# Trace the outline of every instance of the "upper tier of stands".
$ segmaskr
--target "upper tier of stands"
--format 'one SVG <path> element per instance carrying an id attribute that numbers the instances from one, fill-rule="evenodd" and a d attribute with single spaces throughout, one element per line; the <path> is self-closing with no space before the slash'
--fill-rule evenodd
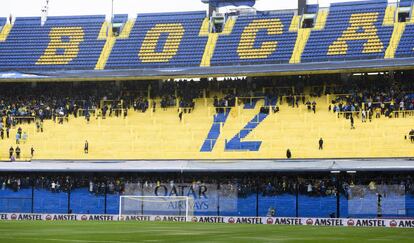
<path id="1" fill-rule="evenodd" d="M 296 32 L 289 32 L 289 27 L 293 17 L 293 13 L 283 14 L 260 14 L 252 16 L 242 16 L 238 17 L 235 25 L 230 35 L 219 37 L 211 63 L 212 66 L 229 65 L 255 64 L 278 63 L 288 63 L 291 57 L 297 36 Z M 256 27 L 259 31 L 255 31 Z"/>
<path id="2" fill-rule="evenodd" d="M 24 18 L 17 18 L 5 42 L 0 43 L 0 65 L 2 69 L 44 70 L 69 69 L 93 69 L 97 62 L 103 47 L 105 41 L 97 38 L 102 25 L 105 20 L 105 16 L 67 16 L 63 17 L 49 17 L 44 26 L 40 25 L 40 17 Z"/>
<path id="3" fill-rule="evenodd" d="M 125 68 L 160 67 L 167 67 L 172 65 L 183 66 L 199 66 L 208 37 L 199 37 L 198 34 L 206 16 L 205 12 L 190 12 L 186 13 L 156 14 L 146 14 L 138 15 L 133 28 L 128 38 L 117 40 L 109 57 L 106 68 L 109 69 Z"/>
<path id="4" fill-rule="evenodd" d="M 350 5 L 349 3 L 333 4 L 330 9 L 325 28 L 323 31 L 312 31 L 311 35 L 309 39 L 302 57 L 302 62 L 338 61 L 338 60 L 383 58 L 393 32 L 393 26 L 382 26 L 387 5 L 387 1 L 376 1 L 374 2 L 362 2 Z"/>
<path id="5" fill-rule="evenodd" d="M 7 20 L 6 18 L 0 18 L 0 27 L 2 27 L 6 24 Z"/>
<path id="6" fill-rule="evenodd" d="M 314 14 L 315 27 L 306 29 L 301 26 L 305 16 L 298 16 L 292 11 L 259 12 L 255 15 L 228 16 L 221 33 L 209 33 L 209 20 L 205 12 L 186 12 L 139 14 L 133 19 L 128 19 L 126 15 L 115 15 L 114 23 L 121 24 L 120 35 L 116 37 L 112 35 L 112 31 L 104 16 L 77 16 L 49 17 L 43 27 L 39 17 L 19 18 L 11 25 L 7 23 L 5 18 L 0 18 L 0 70 L 42 70 L 60 70 L 127 69 L 226 66 L 301 63 L 315 63 L 331 61 L 345 61 L 392 58 L 414 57 L 414 19 L 411 12 L 405 23 L 398 23 L 398 6 L 389 4 L 384 0 L 332 4 L 329 9 L 320 9 L 315 5 L 310 6 L 309 13 Z M 403 1 L 401 7 L 411 7 L 411 3 Z"/>

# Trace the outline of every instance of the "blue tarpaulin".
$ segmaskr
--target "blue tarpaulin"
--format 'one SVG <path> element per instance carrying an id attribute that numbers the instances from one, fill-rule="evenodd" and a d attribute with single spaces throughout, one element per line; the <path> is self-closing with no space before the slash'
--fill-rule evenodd
<path id="1" fill-rule="evenodd" d="M 204 3 L 207 3 L 215 7 L 234 6 L 249 6 L 251 7 L 255 5 L 256 0 L 200 0 Z"/>

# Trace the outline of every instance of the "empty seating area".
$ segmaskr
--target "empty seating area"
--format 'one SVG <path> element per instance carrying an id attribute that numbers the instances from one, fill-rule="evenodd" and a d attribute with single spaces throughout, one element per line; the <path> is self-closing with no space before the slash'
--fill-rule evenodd
<path id="1" fill-rule="evenodd" d="M 393 32 L 393 26 L 382 26 L 387 5 L 387 1 L 364 1 L 366 2 L 348 3 L 337 3 L 331 5 L 326 25 L 324 31 L 313 31 L 311 34 L 302 56 L 302 62 L 339 61 L 361 59 L 382 59 Z"/>
<path id="2" fill-rule="evenodd" d="M 239 16 L 230 35 L 226 36 L 219 36 L 211 63 L 212 66 L 229 65 L 264 64 L 269 63 L 288 63 L 293 51 L 297 33 L 288 31 L 293 17 L 293 13 L 282 13 L 280 14 L 260 14 L 253 16 Z"/>
<path id="3" fill-rule="evenodd" d="M 159 14 L 138 14 L 133 28 L 128 39 L 121 39 L 116 42 L 114 46 L 107 62 L 106 69 L 153 67 L 199 66 L 207 41 L 207 37 L 202 37 L 198 36 L 203 22 L 206 17 L 205 12 L 186 12 L 182 13 L 178 12 L 177 13 Z"/>
<path id="4" fill-rule="evenodd" d="M 412 25 L 407 25 L 405 28 L 405 30 L 399 44 L 398 48 L 396 52 L 396 57 L 410 57 L 413 55 L 414 49 L 414 24 Z"/>
<path id="5" fill-rule="evenodd" d="M 5 18 L 0 18 L 0 31 L 2 29 L 7 22 L 7 19 Z"/>
<path id="6" fill-rule="evenodd" d="M 105 16 L 66 16 L 64 17 L 49 17 L 44 26 L 41 26 L 41 22 L 39 17 L 27 18 L 17 18 L 13 25 L 11 30 L 5 41 L 0 43 L 0 68 L 3 70 L 45 70 L 68 69 L 93 69 L 97 62 L 105 41 L 97 39 L 102 24 L 105 20 Z"/>

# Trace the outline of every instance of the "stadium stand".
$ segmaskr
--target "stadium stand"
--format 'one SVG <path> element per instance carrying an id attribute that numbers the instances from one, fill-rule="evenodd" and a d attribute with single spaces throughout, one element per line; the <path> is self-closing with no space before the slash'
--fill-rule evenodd
<path id="1" fill-rule="evenodd" d="M 7 19 L 5 18 L 0 18 L 0 29 L 1 29 L 6 25 L 7 21 Z"/>
<path id="2" fill-rule="evenodd" d="M 198 187 L 213 185 L 212 189 L 220 184 L 220 192 L 216 194 L 209 192 L 208 198 L 195 198 L 206 204 L 207 208 L 195 208 L 194 215 L 209 215 L 232 216 L 236 215 L 251 216 L 269 216 L 269 209 L 274 208 L 274 215 L 280 217 L 332 217 L 339 213 L 341 217 L 372 218 L 377 216 L 376 206 L 377 200 L 376 193 L 387 193 L 383 200 L 383 217 L 412 217 L 414 213 L 413 181 L 409 174 L 390 174 L 378 175 L 367 173 L 356 176 L 352 175 L 344 176 L 339 184 L 334 177 L 321 174 L 305 175 L 260 173 L 254 174 L 199 174 L 179 176 L 172 174 L 166 174 L 160 177 L 156 174 L 117 174 L 99 175 L 51 174 L 27 175 L 13 173 L 0 176 L 0 212 L 65 213 L 69 212 L 77 214 L 117 214 L 119 209 L 119 196 L 124 194 L 149 195 L 158 187 L 167 187 L 169 191 L 175 186 L 186 184 L 193 187 L 196 192 Z"/>
<path id="3" fill-rule="evenodd" d="M 200 64 L 207 38 L 198 35 L 204 20 L 206 16 L 205 12 L 176 12 L 178 13 L 158 14 L 139 14 L 128 38 L 116 42 L 109 57 L 107 64 L 107 69 L 126 68 L 149 67 L 197 66 Z"/>
<path id="4" fill-rule="evenodd" d="M 111 24 L 101 15 L 49 17 L 43 26 L 39 17 L 18 17 L 14 23 L 8 23 L 7 18 L 0 18 L 0 78 L 0 101 L 0 213 L 91 214 L 119 214 L 121 195 L 157 196 L 161 194 L 194 197 L 194 215 L 307 217 L 414 218 L 414 192 L 411 159 L 414 155 L 414 89 L 412 65 L 414 42 L 414 17 L 410 15 L 402 22 L 398 11 L 413 11 L 412 1 L 403 1 L 398 5 L 381 0 L 332 4 L 329 9 L 310 4 L 306 13 L 297 13 L 291 10 L 258 12 L 254 14 L 226 14 L 222 29 L 212 26 L 206 12 L 149 13 L 130 18 L 126 14 L 114 15 Z M 316 70 L 277 76 L 264 73 L 255 76 L 244 73 L 244 68 L 272 67 L 277 63 L 285 71 L 293 66 L 312 64 Z M 347 62 L 378 60 L 378 66 L 365 72 L 363 64 L 351 72 L 344 72 Z M 19 71 L 27 75 L 50 74 L 47 80 L 13 80 L 8 76 Z M 408 60 L 409 66 L 398 66 L 396 70 L 380 69 L 380 63 Z M 170 75 L 175 70 L 205 70 L 209 75 Z M 334 73 L 322 73 L 317 70 L 337 62 L 342 68 Z M 93 75 L 89 80 L 59 72 L 64 71 Z M 245 169 L 222 167 L 240 162 L 252 167 Z M 231 78 L 220 71 L 226 66 L 234 67 Z M 102 73 L 109 73 L 110 81 L 101 81 Z M 134 75 L 123 75 L 122 70 L 135 70 Z M 299 163 L 307 163 L 308 169 L 298 170 Z M 370 170 L 359 169 L 359 164 L 369 164 Z M 322 169 L 316 163 L 333 162 Z M 255 169 L 258 163 L 273 168 Z M 138 74 L 150 72 L 148 80 Z M 68 164 L 74 167 L 59 169 L 55 168 Z M 134 163 L 147 166 L 136 170 Z M 380 172 L 385 164 L 390 172 Z M 280 169 L 278 162 L 290 167 Z M 158 76 L 156 70 L 169 77 Z M 188 164 L 174 170 L 182 162 Z"/>
<path id="5" fill-rule="evenodd" d="M 411 144 L 403 139 L 412 130 L 413 100 L 412 85 L 405 82 L 411 75 L 401 77 L 373 76 L 369 78 L 351 76 L 347 84 L 340 81 L 315 81 L 311 84 L 304 84 L 315 78 L 285 80 L 277 78 L 257 78 L 253 80 L 242 79 L 222 82 L 214 81 L 144 82 L 63 84 L 57 83 L 40 83 L 33 87 L 28 84 L 2 84 L 3 137 L 6 141 L 0 144 L 2 159 L 8 160 L 7 153 L 10 147 L 16 148 L 16 134 L 21 127 L 21 159 L 30 159 L 31 145 L 36 151 L 34 157 L 38 159 L 149 159 L 183 159 L 201 158 L 206 159 L 261 159 L 284 158 L 286 150 L 290 149 L 294 158 L 334 158 L 338 156 L 343 158 L 404 157 L 413 156 Z M 325 140 L 325 149 L 321 152 L 316 144 L 321 137 Z M 86 139 L 90 143 L 89 153 L 85 154 L 82 148 Z M 351 130 L 350 116 L 353 116 L 355 129 Z M 10 137 L 6 138 L 6 127 L 9 127 Z M 45 132 L 38 132 L 41 124 Z M 25 141 L 22 136 L 25 132 L 28 137 Z M 315 111 L 311 108 L 315 102 Z"/>
<path id="6" fill-rule="evenodd" d="M 397 57 L 406 57 L 411 55 L 414 47 L 414 45 L 412 42 L 414 30 L 414 25 L 408 25 L 410 26 L 406 26 L 405 29 L 402 39 L 399 44 L 396 54 Z"/>
<path id="7" fill-rule="evenodd" d="M 0 65 L 3 70 L 45 70 L 68 69 L 94 69 L 104 44 L 104 41 L 97 39 L 101 26 L 105 19 L 105 16 L 66 16 L 64 17 L 49 17 L 44 26 L 40 26 L 40 17 L 25 18 L 21 17 L 17 18 L 6 37 L 4 35 L 5 41 L 0 43 Z"/>
<path id="8" fill-rule="evenodd" d="M 385 11 L 387 7 L 387 1 L 368 1 L 366 2 L 358 2 L 354 4 L 346 3 L 340 3 L 332 4 L 329 10 L 329 15 L 327 19 L 327 23 L 323 31 L 313 31 L 310 36 L 302 57 L 302 62 L 339 61 L 357 59 L 369 59 L 371 58 L 382 59 L 392 34 L 394 28 L 387 26 L 382 26 Z"/>
<path id="9" fill-rule="evenodd" d="M 257 63 L 257 64 L 274 63 L 288 63 L 292 53 L 297 35 L 296 33 L 290 33 L 289 28 L 294 13 L 290 14 L 260 14 L 253 16 L 239 16 L 230 35 L 226 36 L 220 36 L 217 43 L 211 62 L 211 66 L 226 65 L 237 65 Z"/>
<path id="10" fill-rule="evenodd" d="M 291 11 L 270 11 L 253 14 L 227 15 L 221 31 L 215 31 L 205 12 L 187 12 L 138 14 L 136 18 L 128 19 L 127 15 L 114 15 L 113 24 L 105 21 L 104 16 L 75 16 L 49 17 L 43 27 L 38 17 L 17 18 L 13 25 L 7 23 L 4 17 L 0 22 L 2 29 L 0 36 L 0 70 L 36 70 L 40 71 L 63 70 L 103 70 L 186 67 L 190 68 L 250 65 L 316 63 L 332 61 L 378 60 L 413 57 L 412 35 L 414 22 L 411 3 L 402 1 L 400 5 L 388 4 L 386 0 L 337 3 L 333 4 L 328 8 L 320 8 L 314 5 L 309 7 L 309 12 L 298 15 Z M 400 11 L 406 11 L 407 16 L 400 19 Z M 119 29 L 119 33 L 113 33 L 113 26 Z"/>

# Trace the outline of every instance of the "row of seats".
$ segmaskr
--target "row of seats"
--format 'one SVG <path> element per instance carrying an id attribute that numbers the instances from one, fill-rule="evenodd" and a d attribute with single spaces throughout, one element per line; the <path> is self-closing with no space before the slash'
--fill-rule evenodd
<path id="1" fill-rule="evenodd" d="M 188 12 L 149 14 L 139 14 L 133 24 L 132 30 L 127 37 L 117 38 L 109 50 L 104 49 L 106 37 L 102 38 L 105 16 L 75 16 L 49 17 L 44 26 L 40 26 L 40 17 L 29 17 L 17 18 L 5 41 L 0 41 L 0 70 L 45 70 L 68 69 L 94 69 L 102 53 L 107 52 L 105 60 L 105 69 L 157 67 L 174 67 L 178 66 L 197 67 L 210 55 L 209 66 L 266 64 L 271 63 L 289 63 L 294 52 L 301 58 L 301 62 L 318 62 L 375 58 L 383 59 L 394 29 L 392 25 L 382 25 L 388 4 L 383 0 L 354 3 L 339 3 L 331 5 L 325 27 L 321 30 L 313 29 L 302 52 L 298 51 L 295 44 L 300 37 L 297 30 L 292 29 L 293 13 L 259 13 L 255 15 L 239 15 L 227 33 L 221 33 L 216 40 L 201 32 L 207 17 L 205 12 Z M 414 40 L 414 25 L 407 24 L 395 52 L 395 57 L 408 57 L 413 56 Z M 113 21 L 117 23 L 126 23 L 128 15 L 116 15 Z M 0 28 L 6 24 L 6 18 L 1 18 Z"/>
<path id="2" fill-rule="evenodd" d="M 401 39 L 399 43 L 399 45 L 396 52 L 396 56 L 399 57 L 409 57 L 413 55 L 414 49 L 414 25 L 407 25 L 405 28 L 405 30 Z"/>
<path id="3" fill-rule="evenodd" d="M 0 44 L 0 66 L 4 69 L 15 69 L 36 70 L 41 69 L 45 70 L 66 69 L 93 69 L 97 62 L 105 42 L 106 41 L 97 39 L 101 26 L 105 20 L 105 16 L 86 16 L 50 17 L 42 27 L 40 24 L 40 18 L 17 18 L 5 42 Z"/>
<path id="4" fill-rule="evenodd" d="M 231 34 L 227 36 L 220 36 L 217 43 L 211 62 L 211 66 L 230 65 L 241 65 L 254 63 L 257 64 L 274 61 L 281 62 L 288 62 L 292 54 L 295 43 L 298 34 L 294 32 L 289 32 L 290 23 L 293 17 L 293 14 L 281 14 L 263 15 L 259 14 L 255 16 L 239 16 L 233 29 Z"/>
<path id="5" fill-rule="evenodd" d="M 393 26 L 382 26 L 383 21 L 387 5 L 387 1 L 367 1 L 356 6 L 342 3 L 332 4 L 329 13 L 326 25 L 324 31 L 312 31 L 302 56 L 302 62 L 315 62 L 335 60 L 339 58 L 344 59 L 352 59 L 356 58 L 360 59 L 376 58 L 383 58 L 393 32 Z"/>
<path id="6" fill-rule="evenodd" d="M 197 66 L 201 61 L 205 46 L 207 42 L 207 37 L 199 37 L 198 34 L 202 24 L 206 16 L 205 12 L 190 12 L 183 15 L 173 13 L 169 15 L 162 14 L 138 15 L 134 26 L 128 39 L 118 39 L 113 48 L 106 65 L 106 69 L 129 68 L 166 66 Z"/>

